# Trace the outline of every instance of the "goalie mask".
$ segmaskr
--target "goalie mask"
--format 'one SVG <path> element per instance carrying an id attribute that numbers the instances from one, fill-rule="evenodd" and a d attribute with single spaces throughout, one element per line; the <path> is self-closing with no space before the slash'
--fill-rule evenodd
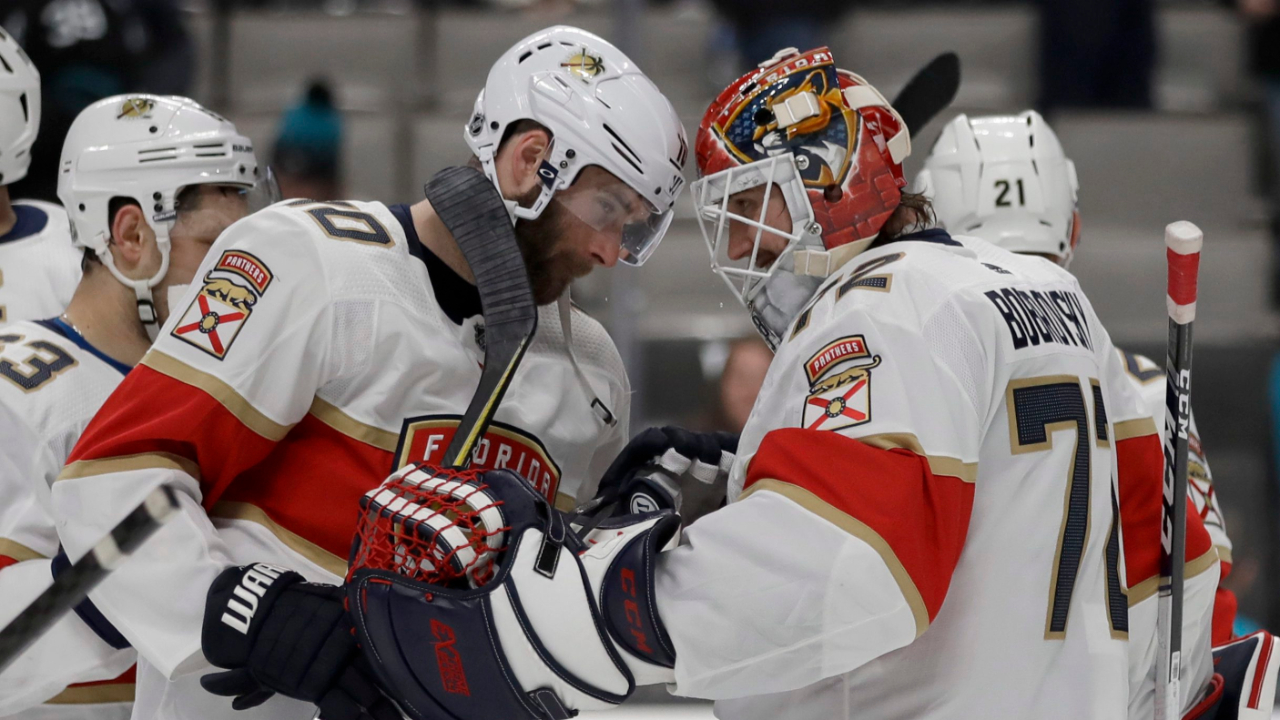
<path id="1" fill-rule="evenodd" d="M 751 313 L 758 330 L 774 349 L 786 328 L 824 278 L 870 245 L 899 204 L 904 180 L 901 165 L 912 149 L 906 125 L 882 95 L 860 76 L 837 68 L 827 47 L 801 53 L 789 48 L 730 85 L 711 105 L 700 124 L 696 144 L 699 178 L 692 187 L 698 220 L 712 259 L 712 266 Z M 737 222 L 756 231 L 750 253 L 730 256 L 729 227 Z M 759 212 L 734 212 L 732 196 L 764 185 L 765 191 Z M 780 195 L 791 218 L 790 228 L 771 228 L 765 216 L 775 195 Z M 762 252 L 762 239 L 767 232 L 783 239 L 786 245 L 779 252 Z"/>

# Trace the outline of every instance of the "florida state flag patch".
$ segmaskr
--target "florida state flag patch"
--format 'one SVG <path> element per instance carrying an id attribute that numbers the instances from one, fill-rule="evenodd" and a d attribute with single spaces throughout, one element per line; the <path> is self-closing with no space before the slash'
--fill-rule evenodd
<path id="1" fill-rule="evenodd" d="M 171 335 L 219 359 L 224 358 L 273 277 L 269 269 L 253 255 L 240 250 L 227 250 L 204 279 L 203 287 L 181 316 Z"/>
<path id="2" fill-rule="evenodd" d="M 810 393 L 806 398 L 802 417 L 803 427 L 812 430 L 839 430 L 869 422 L 871 418 L 871 370 L 880 364 L 881 358 L 877 355 L 873 357 L 868 351 L 862 336 L 851 336 L 832 343 L 822 349 L 804 365 L 811 384 Z M 872 362 L 854 366 L 839 372 L 833 372 L 837 366 L 868 358 Z"/>

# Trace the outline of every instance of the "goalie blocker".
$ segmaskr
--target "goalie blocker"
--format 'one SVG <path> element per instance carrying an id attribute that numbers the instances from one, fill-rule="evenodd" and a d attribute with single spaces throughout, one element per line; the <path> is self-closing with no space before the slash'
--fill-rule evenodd
<path id="1" fill-rule="evenodd" d="M 366 496 L 347 584 L 348 604 L 363 652 L 385 690 L 412 718 L 534 718 L 550 720 L 573 717 L 577 711 L 608 708 L 624 701 L 638 685 L 673 681 L 674 652 L 654 602 L 654 555 L 678 534 L 679 516 L 661 513 L 611 519 L 580 539 L 572 530 L 569 516 L 556 510 L 511 471 L 463 472 L 421 466 L 400 471 Z"/>

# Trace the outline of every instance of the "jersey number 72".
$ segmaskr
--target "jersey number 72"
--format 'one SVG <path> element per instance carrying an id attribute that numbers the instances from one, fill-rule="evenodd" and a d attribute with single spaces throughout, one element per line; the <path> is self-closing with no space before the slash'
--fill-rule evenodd
<path id="1" fill-rule="evenodd" d="M 1011 381 L 1006 395 L 1012 454 L 1019 454 L 1051 450 L 1053 431 L 1067 429 L 1076 430 L 1075 447 L 1066 468 L 1066 499 L 1058 546 L 1050 580 L 1045 639 L 1065 638 L 1069 610 L 1077 576 L 1086 548 L 1089 524 L 1092 454 L 1094 446 L 1110 449 L 1106 412 L 1101 388 L 1097 380 L 1089 379 L 1095 407 L 1091 418 L 1080 379 L 1070 375 L 1053 375 Z M 1127 599 L 1119 580 L 1118 506 L 1112 484 L 1112 521 L 1105 550 L 1108 617 L 1113 637 L 1127 637 Z"/>

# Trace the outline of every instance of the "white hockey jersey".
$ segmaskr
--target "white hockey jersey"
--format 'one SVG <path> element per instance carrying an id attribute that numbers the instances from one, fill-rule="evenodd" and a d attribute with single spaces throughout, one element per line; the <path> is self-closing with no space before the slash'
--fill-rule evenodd
<path id="1" fill-rule="evenodd" d="M 261 560 L 297 570 L 314 582 L 341 582 L 362 494 L 407 462 L 441 458 L 478 383 L 483 355 L 481 316 L 451 319 L 449 310 L 467 295 L 478 314 L 478 294 L 419 243 L 406 207 L 367 202 L 320 203 L 297 201 L 277 204 L 232 225 L 217 241 L 151 350 L 91 424 L 53 489 L 55 509 L 67 518 L 62 541 L 75 558 L 157 484 L 170 481 L 182 489 L 183 512 L 90 596 L 140 653 L 135 717 L 311 718 L 314 707 L 278 697 L 245 714 L 232 711 L 230 701 L 200 690 L 198 676 L 209 669 L 199 648 L 206 589 L 225 566 Z M 473 467 L 514 469 L 562 508 L 591 496 L 600 476 L 628 438 L 629 386 L 616 349 L 600 325 L 578 311 L 572 313 L 572 338 L 588 382 L 621 421 L 610 427 L 590 408 L 590 399 L 573 373 L 555 305 L 540 309 L 538 330 L 493 422 L 473 457 Z"/>
<path id="2" fill-rule="evenodd" d="M 1218 642 L 1227 641 L 1236 598 L 1228 591 L 1219 589 L 1219 582 L 1229 570 L 1231 542 L 1227 535 L 1193 413 L 1189 441 L 1186 564 L 1184 574 L 1181 682 L 1184 693 L 1183 715 L 1197 704 L 1213 673 L 1212 647 L 1216 614 L 1223 614 L 1226 633 Z M 1157 596 L 1161 510 L 1159 499 L 1164 486 L 1134 488 L 1120 484 L 1121 511 L 1129 605 L 1130 639 L 1130 719 L 1139 720 L 1155 716 L 1158 605 Z M 1146 412 L 1152 416 L 1163 443 L 1166 381 L 1164 368 L 1145 357 L 1120 350 L 1112 372 L 1117 379 L 1128 382 L 1142 398 Z"/>
<path id="3" fill-rule="evenodd" d="M 130 369 L 100 352 L 62 320 L 11 323 L 0 327 L 0 625 L 4 625 L 52 582 L 51 561 L 60 544 L 51 506 L 50 489 L 80 435 L 103 402 Z M 133 651 L 112 649 L 74 614 L 69 614 L 0 676 L 0 718 L 15 714 L 24 720 L 104 720 L 129 718 L 134 687 L 131 676 L 118 677 L 133 665 Z M 67 685 L 90 681 L 93 685 Z"/>
<path id="4" fill-rule="evenodd" d="M 72 245 L 69 220 L 62 206 L 35 200 L 20 200 L 12 203 L 18 220 L 14 228 L 0 238 L 0 323 L 51 318 L 61 313 L 68 305 L 81 277 L 81 251 Z"/>
<path id="5" fill-rule="evenodd" d="M 825 282 L 779 348 L 745 429 L 730 482 L 731 504 L 690 526 L 684 545 L 660 556 L 657 589 L 660 610 L 677 652 L 676 693 L 716 699 L 717 717 L 739 719 L 1125 718 L 1127 705 L 1127 605 L 1122 584 L 1113 472 L 1146 472 L 1159 482 L 1159 440 L 1131 388 L 1107 383 L 1105 364 L 1116 352 L 1074 277 L 1046 260 L 1009 254 L 982 241 L 930 230 L 864 253 Z"/>

